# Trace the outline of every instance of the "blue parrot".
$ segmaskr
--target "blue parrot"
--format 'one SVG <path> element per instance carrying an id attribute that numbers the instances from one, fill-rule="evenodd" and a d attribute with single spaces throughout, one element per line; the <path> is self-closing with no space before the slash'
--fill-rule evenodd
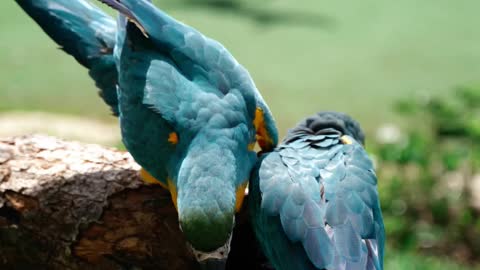
<path id="1" fill-rule="evenodd" d="M 123 143 L 134 158 L 143 168 L 141 173 L 144 179 L 160 184 L 169 190 L 178 213 L 179 224 L 197 259 L 206 269 L 223 269 L 229 252 L 235 213 L 240 209 L 251 170 L 258 159 L 253 147 L 257 141 L 263 151 L 270 151 L 276 146 L 278 138 L 275 123 L 270 111 L 245 68 L 241 66 L 221 44 L 167 15 L 145 0 L 101 0 L 121 13 L 116 21 L 86 0 L 15 0 L 65 52 L 74 56 L 77 61 L 88 69 L 106 103 L 111 106 L 114 114 L 119 116 Z"/>
<path id="2" fill-rule="evenodd" d="M 253 227 L 259 243 L 268 259 L 277 270 L 291 270 L 316 269 L 379 270 L 383 269 L 384 240 L 384 228 L 376 184 L 377 180 L 372 162 L 363 148 L 364 135 L 358 123 L 345 114 L 330 112 L 322 112 L 307 118 L 289 132 L 281 144 L 272 152 L 263 155 L 253 171 L 250 182 L 249 203 Z"/>

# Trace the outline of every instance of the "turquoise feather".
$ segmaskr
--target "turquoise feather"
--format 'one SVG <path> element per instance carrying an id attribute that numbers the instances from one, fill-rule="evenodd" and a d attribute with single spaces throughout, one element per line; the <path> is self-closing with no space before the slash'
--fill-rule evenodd
<path id="1" fill-rule="evenodd" d="M 85 0 L 15 0 L 29 16 L 36 21 L 45 32 L 67 53 L 71 55 L 82 65 L 89 69 L 89 74 L 95 82 L 100 91 L 100 95 L 109 106 L 114 114 L 118 115 L 118 104 L 116 90 L 117 72 L 112 54 L 115 44 L 115 39 L 116 25 L 115 20 L 101 10 Z"/>
<path id="2" fill-rule="evenodd" d="M 234 222 L 236 191 L 248 180 L 251 169 L 257 160 L 255 151 L 249 150 L 249 145 L 256 141 L 254 123 L 257 107 L 263 111 L 264 124 L 273 146 L 277 143 L 277 130 L 271 113 L 248 73 L 221 44 L 204 36 L 196 30 L 177 21 L 158 9 L 146 0 L 104 1 L 121 13 L 117 22 L 85 0 L 17 0 L 27 13 L 67 52 L 88 69 L 91 76 L 100 88 L 103 97 L 120 119 L 122 138 L 125 146 L 139 164 L 163 184 L 170 184 L 172 192 L 178 193 L 177 202 L 180 223 L 187 239 L 195 250 L 209 252 L 228 244 Z M 172 132 L 178 136 L 178 143 L 168 142 Z"/>
<path id="3" fill-rule="evenodd" d="M 248 150 L 248 145 L 256 140 L 253 123 L 256 107 L 265 108 L 264 113 L 274 141 L 277 135 L 274 123 L 269 111 L 246 70 L 217 42 L 205 37 L 197 31 L 175 20 L 145 1 L 103 1 L 120 11 L 122 15 L 119 21 L 119 32 L 115 54 L 119 69 L 119 91 L 120 117 L 123 141 L 136 160 L 154 176 L 168 175 L 178 191 L 177 202 L 180 222 L 185 235 L 196 250 L 212 251 L 226 244 L 233 228 L 236 191 L 249 177 L 249 173 L 256 160 L 255 152 Z M 175 131 L 179 136 L 179 142 L 172 150 L 170 144 L 162 145 L 168 139 L 160 130 L 147 132 L 148 136 L 139 136 L 136 131 L 140 128 L 152 128 L 162 126 L 162 131 Z M 157 159 L 157 165 L 146 164 Z M 135 24 L 127 23 L 126 17 Z M 144 144 L 149 147 L 137 147 Z M 168 160 L 159 160 L 162 156 Z"/>
<path id="4" fill-rule="evenodd" d="M 356 122 L 346 115 L 329 112 L 323 112 L 308 118 L 290 131 L 283 143 L 273 152 L 263 155 L 252 174 L 249 197 L 252 222 L 258 241 L 271 263 L 277 270 L 306 269 L 314 269 L 379 270 L 383 269 L 384 240 L 384 228 L 376 185 L 377 181 L 372 163 L 363 148 L 363 134 Z M 350 144 L 343 143 L 344 138 L 351 140 Z"/>

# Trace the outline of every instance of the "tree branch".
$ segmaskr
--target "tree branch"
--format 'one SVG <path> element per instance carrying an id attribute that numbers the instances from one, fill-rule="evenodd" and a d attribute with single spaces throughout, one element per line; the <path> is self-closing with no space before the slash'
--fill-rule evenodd
<path id="1" fill-rule="evenodd" d="M 74 142 L 66 142 L 50 137 L 35 135 L 0 140 L 0 269 L 127 269 L 133 267 L 145 269 L 195 269 L 196 264 L 194 259 L 186 245 L 178 226 L 177 213 L 171 202 L 169 192 L 159 187 L 146 185 L 138 177 L 138 167 L 128 153 L 103 148 L 96 145 L 86 145 Z"/>
<path id="2" fill-rule="evenodd" d="M 172 204 L 169 192 L 156 185 L 147 185 L 138 178 L 139 167 L 128 153 L 99 146 L 64 141 L 48 136 L 34 135 L 0 139 L 0 269 L 155 269 L 181 270 L 186 269 L 198 269 L 198 265 L 190 251 L 179 228 L 176 210 Z M 271 269 L 257 246 L 248 218 L 247 207 L 243 207 L 242 211 L 237 214 L 230 255 L 227 264 L 227 269 Z"/>

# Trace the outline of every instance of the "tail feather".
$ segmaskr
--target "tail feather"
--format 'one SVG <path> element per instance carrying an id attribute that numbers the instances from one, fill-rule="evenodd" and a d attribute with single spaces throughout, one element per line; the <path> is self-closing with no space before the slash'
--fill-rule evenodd
<path id="1" fill-rule="evenodd" d="M 39 26 L 65 51 L 75 57 L 78 62 L 89 69 L 93 60 L 105 54 L 112 50 L 115 43 L 115 22 L 112 18 L 96 7 L 84 0 L 15 0 L 29 16 L 36 21 Z"/>
<path id="2" fill-rule="evenodd" d="M 135 17 L 133 13 L 122 3 L 120 1 L 114 0 L 100 0 L 101 2 L 118 11 L 121 15 L 125 16 L 128 20 L 135 24 L 142 32 L 146 37 L 147 35 L 145 31 L 145 30 L 141 24 Z"/>
<path id="3" fill-rule="evenodd" d="M 86 0 L 16 0 L 17 4 L 40 26 L 49 37 L 53 40 L 67 53 L 71 55 L 82 65 L 89 69 L 91 77 L 95 80 L 96 84 L 100 89 L 100 94 L 107 104 L 110 105 L 114 114 L 118 114 L 118 104 L 116 90 L 117 73 L 113 56 L 113 51 L 115 44 L 116 23 L 114 19 Z"/>
<path id="4" fill-rule="evenodd" d="M 204 47 L 208 45 L 213 50 L 222 53 L 226 50 L 218 43 L 208 39 L 196 30 L 178 21 L 159 9 L 147 0 L 97 0 L 115 9 L 130 22 L 137 26 L 138 29 L 155 44 L 159 51 L 168 52 L 175 50 L 176 52 L 184 55 L 198 64 L 204 66 L 210 64 L 208 59 L 204 59 L 203 50 L 201 54 L 196 49 Z M 186 44 L 187 38 L 196 44 Z M 234 59 L 228 53 L 228 57 L 229 62 Z"/>

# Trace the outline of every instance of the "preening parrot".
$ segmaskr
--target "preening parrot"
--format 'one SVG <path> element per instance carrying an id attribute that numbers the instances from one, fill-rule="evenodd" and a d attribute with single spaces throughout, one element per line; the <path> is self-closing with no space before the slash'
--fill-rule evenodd
<path id="1" fill-rule="evenodd" d="M 257 140 L 263 150 L 269 151 L 275 147 L 278 135 L 271 113 L 248 73 L 220 43 L 206 37 L 194 29 L 172 18 L 145 0 L 101 0 L 121 13 L 117 22 L 86 0 L 15 0 L 41 26 L 46 33 L 81 64 L 89 69 L 89 73 L 100 89 L 101 96 L 119 117 L 123 142 L 136 161 L 143 167 L 142 173 L 144 178 L 162 185 L 169 190 L 178 212 L 180 226 L 198 261 L 207 269 L 222 269 L 228 255 L 235 213 L 241 206 L 251 170 L 258 159 L 252 148 Z"/>
<path id="2" fill-rule="evenodd" d="M 372 162 L 363 148 L 364 135 L 358 123 L 345 114 L 330 112 L 322 112 L 307 118 L 289 132 L 281 144 L 272 152 L 263 155 L 252 173 L 249 194 L 249 203 L 253 227 L 258 240 L 266 256 L 277 270 L 327 269 L 332 270 L 383 270 L 384 238 L 384 228 L 377 190 L 377 180 Z"/>

